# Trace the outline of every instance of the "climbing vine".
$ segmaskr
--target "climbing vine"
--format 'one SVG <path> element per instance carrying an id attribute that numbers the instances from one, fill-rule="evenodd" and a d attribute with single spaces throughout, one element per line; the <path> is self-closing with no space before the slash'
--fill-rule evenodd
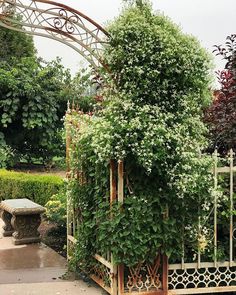
<path id="1" fill-rule="evenodd" d="M 111 251 L 117 264 L 122 263 L 131 266 L 141 261 L 152 261 L 160 251 L 175 259 L 181 253 L 183 237 L 199 225 L 199 220 L 208 214 L 214 194 L 210 169 L 212 162 L 210 157 L 201 155 L 201 151 L 208 145 L 205 137 L 207 130 L 202 121 L 203 109 L 210 101 L 210 77 L 211 59 L 195 38 L 184 34 L 170 19 L 160 14 L 153 13 L 150 4 L 143 2 L 142 6 L 131 4 L 122 13 L 108 28 L 110 35 L 110 42 L 105 51 L 104 57 L 115 79 L 109 82 L 110 87 L 104 91 L 103 105 L 91 114 L 77 113 L 68 115 L 66 119 L 66 128 L 70 130 L 71 140 L 71 178 L 68 192 L 74 203 L 79 209 L 81 218 L 78 233 L 78 242 L 75 260 L 84 269 L 90 269 L 93 254 Z M 112 213 L 109 204 L 109 159 L 123 160 L 125 164 L 125 197 L 124 204 L 113 204 Z M 200 208 L 199 216 L 196 212 L 196 206 Z M 183 232 L 183 223 L 187 226 Z M 78 170 L 80 175 L 77 182 Z M 73 119 L 77 124 L 72 124 Z"/>

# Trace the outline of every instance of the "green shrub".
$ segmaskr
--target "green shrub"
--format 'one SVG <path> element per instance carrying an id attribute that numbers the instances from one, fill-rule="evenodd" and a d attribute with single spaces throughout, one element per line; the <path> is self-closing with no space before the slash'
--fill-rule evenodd
<path id="1" fill-rule="evenodd" d="M 57 193 L 62 189 L 63 185 L 63 180 L 61 177 L 52 175 L 40 175 L 25 173 L 8 171 L 3 169 L 0 172 L 0 200 L 6 199 L 27 198 L 43 206 L 48 202 L 51 196 Z"/>
<path id="2" fill-rule="evenodd" d="M 4 145 L 5 146 L 0 146 L 0 168 L 12 167 L 14 162 L 14 151 L 10 146 Z"/>
<path id="3" fill-rule="evenodd" d="M 56 194 L 52 195 L 52 196 L 49 201 L 45 204 L 46 210 L 46 218 L 50 221 L 57 224 L 58 226 L 66 228 L 66 216 L 67 218 L 66 211 L 66 192 L 63 190 L 62 190 Z"/>
<path id="4" fill-rule="evenodd" d="M 14 163 L 15 157 L 15 153 L 13 149 L 9 146 L 7 145 L 2 132 L 0 132 L 0 168 L 2 168 L 11 167 Z"/>

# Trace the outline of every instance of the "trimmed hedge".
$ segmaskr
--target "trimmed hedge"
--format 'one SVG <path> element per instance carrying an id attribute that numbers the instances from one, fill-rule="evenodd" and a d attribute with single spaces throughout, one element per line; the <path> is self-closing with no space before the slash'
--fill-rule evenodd
<path id="1" fill-rule="evenodd" d="M 52 195 L 58 193 L 63 187 L 63 180 L 61 177 L 52 175 L 41 175 L 17 172 L 8 171 L 0 168 L 0 200 L 22 198 L 27 198 L 43 206 L 47 203 Z"/>

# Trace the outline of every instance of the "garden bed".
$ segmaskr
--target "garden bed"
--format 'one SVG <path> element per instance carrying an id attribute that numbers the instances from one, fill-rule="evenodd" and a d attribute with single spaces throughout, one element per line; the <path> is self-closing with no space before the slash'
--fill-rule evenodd
<path id="1" fill-rule="evenodd" d="M 11 171 L 28 173 L 42 175 L 46 174 L 46 175 L 50 174 L 58 176 L 61 176 L 63 179 L 66 175 L 66 171 L 61 169 L 57 167 L 51 167 L 51 168 L 44 166 L 46 165 L 38 164 L 21 163 L 17 163 Z"/>
<path id="2" fill-rule="evenodd" d="M 67 239 L 66 232 L 66 228 L 57 225 L 57 224 L 49 222 L 50 221 L 43 220 L 39 228 L 39 232 L 40 232 L 42 238 L 42 242 L 51 248 L 59 254 L 66 258 L 67 255 L 66 246 L 67 241 L 65 240 Z"/>

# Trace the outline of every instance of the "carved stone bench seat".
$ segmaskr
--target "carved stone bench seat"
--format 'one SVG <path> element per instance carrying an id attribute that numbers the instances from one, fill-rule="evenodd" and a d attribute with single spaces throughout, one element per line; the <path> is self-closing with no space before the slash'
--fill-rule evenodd
<path id="1" fill-rule="evenodd" d="M 13 243 L 16 245 L 27 244 L 32 243 L 36 243 L 41 241 L 39 231 L 38 233 L 38 228 L 41 222 L 41 213 L 45 212 L 45 208 L 27 199 L 13 199 L 9 200 L 1 201 L 0 205 L 1 217 L 5 224 L 3 227 L 4 233 L 3 231 L 3 236 L 13 236 Z"/>

